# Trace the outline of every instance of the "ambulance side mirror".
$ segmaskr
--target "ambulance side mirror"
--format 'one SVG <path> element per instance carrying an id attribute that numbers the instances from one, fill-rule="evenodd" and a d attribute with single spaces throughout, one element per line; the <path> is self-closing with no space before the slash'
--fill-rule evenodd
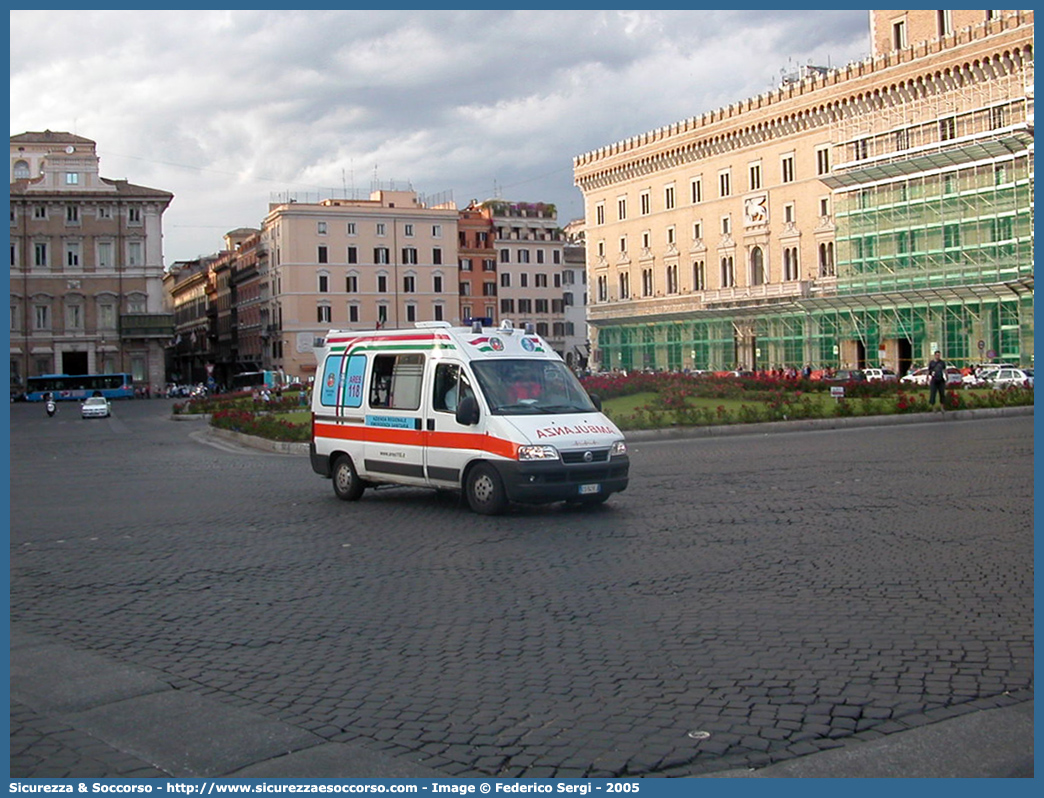
<path id="1" fill-rule="evenodd" d="M 460 401 L 455 414 L 455 419 L 458 424 L 469 426 L 477 424 L 479 420 L 479 408 L 477 400 L 474 396 L 466 396 Z"/>
<path id="2" fill-rule="evenodd" d="M 589 396 L 596 409 L 600 412 L 602 411 L 602 405 L 600 397 L 596 394 L 589 394 Z"/>

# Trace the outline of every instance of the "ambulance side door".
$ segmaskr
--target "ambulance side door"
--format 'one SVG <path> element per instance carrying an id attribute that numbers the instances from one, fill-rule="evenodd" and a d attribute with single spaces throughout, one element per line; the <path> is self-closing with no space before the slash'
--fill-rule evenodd
<path id="1" fill-rule="evenodd" d="M 422 402 L 425 362 L 424 353 L 390 353 L 374 353 L 367 388 L 365 426 L 365 456 L 362 471 L 372 480 L 415 485 L 427 484 L 424 474 L 424 439 Z"/>
<path id="2" fill-rule="evenodd" d="M 478 425 L 458 425 L 455 416 L 456 409 L 461 399 L 468 395 L 475 396 L 472 382 L 461 362 L 442 360 L 434 364 L 427 405 L 428 410 L 425 422 L 427 434 L 426 458 L 425 463 L 427 477 L 432 484 L 442 487 L 459 488 L 464 467 L 475 456 L 483 438 Z"/>

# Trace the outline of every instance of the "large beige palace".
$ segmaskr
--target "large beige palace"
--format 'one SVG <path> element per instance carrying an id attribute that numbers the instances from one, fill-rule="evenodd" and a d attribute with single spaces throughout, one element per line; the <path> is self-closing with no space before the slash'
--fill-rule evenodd
<path id="1" fill-rule="evenodd" d="M 1033 13 L 1020 11 L 871 11 L 872 57 L 838 69 L 807 69 L 780 88 L 574 158 L 574 175 L 585 199 L 588 282 L 596 364 L 603 369 L 696 369 L 887 366 L 903 372 L 928 360 L 935 347 L 958 366 L 993 359 L 1033 365 Z"/>

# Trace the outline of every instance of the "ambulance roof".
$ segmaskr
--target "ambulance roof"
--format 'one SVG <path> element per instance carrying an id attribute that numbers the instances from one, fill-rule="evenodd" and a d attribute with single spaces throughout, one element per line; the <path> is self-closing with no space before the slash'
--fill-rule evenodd
<path id="1" fill-rule="evenodd" d="M 477 324 L 471 327 L 453 327 L 447 322 L 419 322 L 414 329 L 361 331 L 343 330 L 331 330 L 325 338 L 324 347 L 315 351 L 320 360 L 326 353 L 401 352 L 431 352 L 435 354 L 455 354 L 466 360 L 520 357 L 542 359 L 561 360 L 558 354 L 539 336 L 529 331 L 513 327 L 508 320 L 497 327 L 487 327 Z"/>

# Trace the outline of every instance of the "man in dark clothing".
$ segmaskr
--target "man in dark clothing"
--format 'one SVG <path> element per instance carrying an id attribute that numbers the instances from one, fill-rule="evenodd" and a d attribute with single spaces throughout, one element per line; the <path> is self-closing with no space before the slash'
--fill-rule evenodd
<path id="1" fill-rule="evenodd" d="M 939 410 L 944 412 L 945 408 L 945 394 L 947 374 L 946 373 L 946 364 L 941 356 L 941 352 L 936 350 L 932 359 L 928 365 L 929 387 L 930 385 L 929 405 L 934 409 L 936 397 L 938 395 L 940 405 Z"/>

